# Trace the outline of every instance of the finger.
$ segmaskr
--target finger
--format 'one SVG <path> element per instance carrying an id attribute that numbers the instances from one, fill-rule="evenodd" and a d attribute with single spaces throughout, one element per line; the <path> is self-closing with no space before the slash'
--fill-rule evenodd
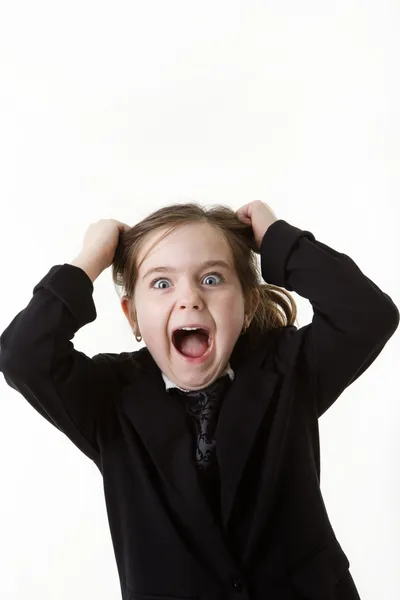
<path id="1" fill-rule="evenodd" d="M 246 212 L 247 205 L 243 205 L 245 206 L 241 206 L 238 210 L 237 208 L 236 213 L 238 216 L 244 216 Z"/>
<path id="2" fill-rule="evenodd" d="M 242 207 L 237 211 L 236 212 L 237 217 L 242 221 L 246 223 L 251 223 L 251 218 L 248 212 L 248 205 L 247 205 L 243 207 Z"/>
<path id="3" fill-rule="evenodd" d="M 132 228 L 131 227 L 131 226 L 125 223 L 121 222 L 119 224 L 119 228 L 120 230 L 125 232 L 126 231 Z"/>

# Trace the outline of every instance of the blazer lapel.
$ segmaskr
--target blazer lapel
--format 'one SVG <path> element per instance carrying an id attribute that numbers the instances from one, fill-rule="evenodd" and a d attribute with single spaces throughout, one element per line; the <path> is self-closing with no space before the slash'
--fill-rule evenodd
<path id="1" fill-rule="evenodd" d="M 216 451 L 220 468 L 221 486 L 221 506 L 223 522 L 226 529 L 234 507 L 234 502 L 242 475 L 258 433 L 259 427 L 271 401 L 278 377 L 275 372 L 263 373 L 258 365 L 253 364 L 235 371 L 235 379 L 228 391 L 222 404 L 216 431 Z"/>

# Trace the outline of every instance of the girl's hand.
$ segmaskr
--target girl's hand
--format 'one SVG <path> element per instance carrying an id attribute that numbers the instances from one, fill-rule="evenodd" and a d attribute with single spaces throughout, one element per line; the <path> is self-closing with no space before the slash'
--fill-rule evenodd
<path id="1" fill-rule="evenodd" d="M 113 219 L 102 219 L 90 225 L 85 234 L 81 250 L 79 256 L 84 258 L 90 264 L 97 264 L 100 272 L 107 268 L 112 264 L 117 246 L 119 241 L 119 234 L 131 228 L 131 226 Z"/>
<path id="2" fill-rule="evenodd" d="M 240 221 L 252 227 L 258 251 L 260 251 L 262 240 L 267 230 L 271 224 L 278 220 L 278 218 L 271 208 L 265 203 L 260 200 L 255 200 L 243 206 L 236 211 L 236 214 Z"/>

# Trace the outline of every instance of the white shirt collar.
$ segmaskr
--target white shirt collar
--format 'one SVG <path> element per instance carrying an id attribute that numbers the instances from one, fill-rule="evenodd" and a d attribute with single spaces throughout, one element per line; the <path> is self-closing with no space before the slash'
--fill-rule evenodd
<path id="1" fill-rule="evenodd" d="M 174 387 L 179 389 L 182 391 L 187 392 L 191 390 L 181 388 L 173 382 L 162 372 L 162 376 L 165 383 L 166 389 L 167 390 Z M 228 374 L 231 380 L 231 382 L 234 378 L 234 372 L 229 363 L 221 375 L 218 377 L 221 377 L 226 374 Z"/>

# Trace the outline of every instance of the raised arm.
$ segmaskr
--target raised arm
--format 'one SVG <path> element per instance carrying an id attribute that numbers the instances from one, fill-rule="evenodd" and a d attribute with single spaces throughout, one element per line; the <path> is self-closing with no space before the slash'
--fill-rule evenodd
<path id="1" fill-rule="evenodd" d="M 298 228 L 283 220 L 277 220 L 269 226 L 262 239 L 260 250 L 262 275 L 265 281 L 292 291 L 309 300 L 313 308 L 312 322 L 298 330 L 288 327 L 285 343 L 297 342 L 301 344 L 303 363 L 313 386 L 318 418 L 328 409 L 344 390 L 364 372 L 377 357 L 399 325 L 399 310 L 390 297 L 366 276 L 362 272 L 350 257 L 331 248 L 316 239 L 312 233 Z M 290 338 L 297 335 L 296 340 Z"/>
<path id="2" fill-rule="evenodd" d="M 31 301 L 12 321 L 0 337 L 0 370 L 9 386 L 16 390 L 45 418 L 66 435 L 90 458 L 96 461 L 99 457 L 99 448 L 97 436 L 99 427 L 107 425 L 111 426 L 113 415 L 113 397 L 118 393 L 120 382 L 117 373 L 115 354 L 98 354 L 91 358 L 75 349 L 71 340 L 81 327 L 95 320 L 96 311 L 92 296 L 93 285 L 86 273 L 80 268 L 67 264 L 53 266 L 49 272 L 35 287 Z"/>
<path id="3" fill-rule="evenodd" d="M 114 416 L 113 401 L 122 386 L 118 371 L 119 362 L 124 360 L 128 353 L 116 354 L 98 354 L 90 358 L 74 348 L 72 340 L 76 332 L 85 325 L 95 320 L 97 315 L 93 299 L 93 282 L 112 262 L 121 231 L 129 226 L 113 219 L 103 219 L 90 225 L 85 235 L 81 252 L 71 263 L 53 266 L 45 277 L 33 288 L 33 296 L 27 306 L 18 313 L 0 337 L 0 369 L 8 385 L 16 390 L 45 418 L 66 435 L 90 458 L 99 464 L 100 444 L 99 432 L 111 431 Z"/>

